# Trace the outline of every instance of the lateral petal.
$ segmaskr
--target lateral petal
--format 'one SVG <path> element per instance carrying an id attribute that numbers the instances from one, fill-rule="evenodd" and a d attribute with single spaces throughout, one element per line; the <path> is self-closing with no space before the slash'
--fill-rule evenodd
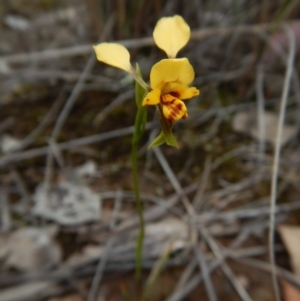
<path id="1" fill-rule="evenodd" d="M 130 72 L 131 68 L 130 59 L 130 55 L 128 51 L 123 45 L 115 43 L 101 43 L 92 47 L 94 48 L 98 60 L 109 65 L 119 68 L 127 72 Z"/>
<path id="2" fill-rule="evenodd" d="M 143 106 L 150 105 L 155 105 L 159 103 L 160 103 L 161 90 L 159 89 L 155 89 L 151 91 L 147 93 L 147 94 L 143 100 L 142 104 Z"/>
<path id="3" fill-rule="evenodd" d="M 197 88 L 193 87 L 189 87 L 188 89 L 183 90 L 180 94 L 179 98 L 182 99 L 189 99 L 193 97 L 197 96 L 201 93 L 200 92 Z"/>

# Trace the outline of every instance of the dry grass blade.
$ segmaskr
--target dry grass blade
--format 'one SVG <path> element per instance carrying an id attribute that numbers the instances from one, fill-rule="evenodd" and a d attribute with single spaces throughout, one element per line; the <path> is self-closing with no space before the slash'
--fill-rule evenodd
<path id="1" fill-rule="evenodd" d="M 65 150 L 95 143 L 112 139 L 120 137 L 126 135 L 132 134 L 134 130 L 133 126 L 128 127 L 124 127 L 121 129 L 114 130 L 106 132 L 100 134 L 87 137 L 84 137 L 64 142 L 60 143 L 56 143 L 59 150 Z M 50 147 L 43 147 L 39 148 L 30 150 L 6 155 L 0 158 L 0 167 L 12 162 L 17 162 L 26 159 L 34 158 L 34 157 L 47 155 Z M 156 125 L 153 123 L 148 123 L 146 126 L 146 130 L 151 128 Z"/>
<path id="2" fill-rule="evenodd" d="M 253 248 L 247 249 L 225 251 L 221 255 L 225 257 L 216 258 L 212 260 L 209 264 L 208 268 L 208 272 L 211 273 L 217 268 L 219 268 L 221 264 L 227 257 L 234 258 L 241 258 L 254 256 L 258 256 L 264 254 L 268 251 L 266 247 L 257 247 Z M 178 301 L 182 300 L 198 286 L 203 280 L 202 274 L 198 274 L 190 279 L 185 285 L 181 287 L 174 291 L 172 295 L 168 297 L 166 301 Z"/>
<path id="3" fill-rule="evenodd" d="M 235 259 L 233 259 L 246 265 L 252 266 L 258 269 L 272 273 L 272 269 L 273 269 L 272 265 L 270 263 L 255 259 L 249 258 L 244 258 L 240 259 L 236 258 Z M 276 275 L 282 277 L 297 287 L 300 288 L 300 277 L 299 277 L 293 273 L 277 266 L 276 265 L 275 273 L 276 271 Z"/>
<path id="4" fill-rule="evenodd" d="M 128 90 L 128 91 L 120 93 L 114 100 L 99 113 L 97 115 L 93 121 L 93 123 L 97 126 L 98 126 L 103 122 L 107 115 L 111 112 L 118 106 L 122 104 L 126 101 L 132 99 L 134 96 L 134 90 Z"/>
<path id="5" fill-rule="evenodd" d="M 108 239 L 105 245 L 104 250 L 102 254 L 98 263 L 97 267 L 91 286 L 87 299 L 87 301 L 92 301 L 96 300 L 96 296 L 99 286 L 102 277 L 104 272 L 105 266 L 107 262 L 110 253 L 115 242 L 115 237 Z"/>
<path id="6" fill-rule="evenodd" d="M 244 288 L 237 280 L 234 274 L 228 265 L 223 261 L 219 264 L 225 274 L 231 282 L 236 291 L 240 297 L 243 301 L 253 301 L 249 294 L 247 292 Z M 224 258 L 224 255 L 223 255 L 221 250 L 217 244 L 214 240 L 205 229 L 201 229 L 201 233 L 209 245 L 215 256 L 219 259 Z"/>
<path id="7" fill-rule="evenodd" d="M 187 197 L 188 196 L 183 195 L 183 191 L 181 186 L 178 180 L 167 161 L 160 149 L 159 147 L 154 147 L 153 150 L 162 168 L 166 174 L 166 175 L 170 181 L 175 191 L 180 195 L 182 195 L 182 201 L 189 215 L 194 215 L 195 211 L 193 207 Z"/>
<path id="8" fill-rule="evenodd" d="M 155 264 L 152 269 L 150 274 L 148 278 L 143 292 L 145 297 L 147 298 L 149 295 L 153 287 L 158 280 L 168 259 L 171 253 L 172 241 L 168 242 L 166 242 L 166 245 L 164 250 L 160 257 Z"/>
<path id="9" fill-rule="evenodd" d="M 210 277 L 210 273 L 208 269 L 206 260 L 200 246 L 195 245 L 194 248 L 194 252 L 196 256 L 199 266 L 201 269 L 201 275 L 202 275 L 206 290 L 210 301 L 217 301 L 218 299 L 212 282 Z"/>
<path id="10" fill-rule="evenodd" d="M 116 226 L 118 215 L 122 205 L 123 195 L 123 191 L 120 189 L 118 189 L 116 195 L 114 203 L 114 205 L 111 218 L 110 225 L 110 229 L 112 229 L 113 230 Z"/>
<path id="11" fill-rule="evenodd" d="M 204 202 L 203 198 L 204 192 L 206 188 L 208 185 L 210 175 L 212 170 L 211 164 L 211 160 L 209 157 L 205 162 L 204 171 L 199 182 L 199 187 L 195 195 L 192 204 L 193 202 L 194 209 L 195 207 L 197 211 L 201 210 L 202 207 L 203 209 Z"/>
<path id="12" fill-rule="evenodd" d="M 64 100 L 64 92 L 63 89 L 48 112 L 37 127 L 26 137 L 22 140 L 19 146 L 15 149 L 14 148 L 14 152 L 18 152 L 29 146 L 38 136 L 49 124 L 57 113 L 58 110 L 61 106 Z"/>
<path id="13" fill-rule="evenodd" d="M 279 119 L 277 131 L 277 140 L 276 144 L 275 149 L 272 179 L 271 186 L 270 209 L 270 226 L 269 233 L 270 261 L 272 265 L 272 274 L 273 284 L 275 292 L 276 301 L 280 301 L 281 300 L 278 281 L 277 280 L 275 269 L 276 263 L 275 259 L 274 246 L 275 224 L 276 201 L 277 199 L 277 186 L 279 167 L 281 147 L 282 132 L 283 128 L 287 102 L 288 94 L 290 88 L 290 84 L 293 72 L 293 67 L 295 55 L 295 37 L 293 32 L 290 27 L 287 26 L 286 29 L 289 41 L 289 52 L 286 72 L 281 102 L 279 115 Z"/>
<path id="14" fill-rule="evenodd" d="M 259 159 L 261 164 L 262 164 L 264 159 L 265 153 L 266 144 L 265 137 L 266 133 L 265 132 L 265 104 L 263 92 L 263 82 L 264 78 L 263 77 L 264 73 L 263 66 L 264 65 L 260 64 L 257 69 L 256 85 L 257 103 L 258 122 L 259 142 Z"/>
<path id="15" fill-rule="evenodd" d="M 8 232 L 11 228 L 12 223 L 11 222 L 11 215 L 8 201 L 7 194 L 7 193 L 0 188 L 0 202 L 1 214 L 0 218 L 1 224 L 1 230 L 3 233 Z"/>
<path id="16" fill-rule="evenodd" d="M 180 292 L 187 284 L 198 264 L 196 258 L 192 259 L 194 260 L 191 260 L 182 273 L 178 282 L 174 290 L 174 292 Z"/>
<path id="17" fill-rule="evenodd" d="M 82 90 L 84 82 L 94 66 L 96 62 L 96 57 L 94 53 L 92 53 L 81 75 L 65 105 L 58 118 L 52 133 L 52 138 L 56 140 L 70 111 L 79 95 Z M 113 27 L 115 20 L 115 19 L 114 15 L 112 15 L 103 32 L 100 38 L 100 42 L 101 41 L 105 40 L 108 35 L 109 35 Z"/>

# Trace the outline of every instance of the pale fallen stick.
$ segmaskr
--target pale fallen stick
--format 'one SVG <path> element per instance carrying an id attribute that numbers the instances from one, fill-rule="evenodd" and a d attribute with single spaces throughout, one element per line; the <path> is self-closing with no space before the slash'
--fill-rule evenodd
<path id="1" fill-rule="evenodd" d="M 1 232 L 5 233 L 8 232 L 11 228 L 12 224 L 11 220 L 11 216 L 8 199 L 7 194 L 7 193 L 0 188 L 0 216 Z"/>
<path id="2" fill-rule="evenodd" d="M 114 202 L 114 206 L 112 212 L 110 224 L 109 226 L 112 231 L 116 226 L 117 222 L 117 218 L 121 208 L 123 198 L 123 194 L 122 189 L 118 189 L 116 194 Z"/>
<path id="3" fill-rule="evenodd" d="M 93 49 L 91 44 L 84 44 L 84 45 L 62 48 L 64 49 L 51 49 L 40 51 L 10 55 L 0 57 L 0 61 L 7 63 L 23 63 L 57 59 L 70 58 L 74 56 L 82 55 L 86 55 L 92 53 Z M 134 39 L 130 40 L 118 41 L 117 42 L 124 45 L 127 49 L 133 49 L 153 45 L 153 38 L 143 38 L 141 39 Z"/>
<path id="4" fill-rule="evenodd" d="M 124 91 L 121 93 L 102 110 L 97 114 L 93 121 L 93 124 L 97 126 L 99 126 L 110 112 L 118 106 L 122 104 L 126 101 L 134 98 L 135 93 L 136 92 L 132 89 L 129 90 L 124 92 Z"/>
<path id="5" fill-rule="evenodd" d="M 216 81 L 225 82 L 232 81 L 241 77 L 247 73 L 249 73 L 249 66 L 247 65 L 252 65 L 253 62 L 254 64 L 254 58 L 253 56 L 253 60 L 248 63 L 245 67 L 234 70 L 223 72 L 216 72 L 206 75 L 200 76 L 196 78 L 195 77 L 194 84 L 197 85 L 202 85 L 205 83 L 212 81 Z"/>
<path id="6" fill-rule="evenodd" d="M 264 65 L 260 64 L 257 69 L 256 84 L 257 105 L 258 125 L 257 123 L 259 135 L 258 147 L 259 151 L 259 164 L 263 164 L 264 160 L 266 145 L 266 131 L 265 124 L 266 126 L 265 115 L 265 103 L 263 87 L 264 77 L 264 71 L 263 66 Z"/>
<path id="7" fill-rule="evenodd" d="M 222 220 L 227 221 L 225 220 L 231 221 L 237 219 L 243 219 L 256 217 L 260 216 L 262 217 L 270 214 L 270 205 L 257 208 L 249 208 L 233 210 L 229 212 L 217 213 L 204 213 L 200 215 L 193 217 L 194 222 L 205 223 L 203 222 Z M 289 203 L 277 205 L 274 213 L 276 214 L 288 212 L 300 209 L 300 201 L 294 201 Z"/>
<path id="8" fill-rule="evenodd" d="M 187 266 L 185 268 L 180 277 L 174 290 L 174 292 L 178 292 L 182 290 L 186 285 L 186 284 L 189 280 L 193 274 L 198 265 L 197 260 L 198 259 L 195 258 L 191 259 Z"/>
<path id="9" fill-rule="evenodd" d="M 155 220 L 162 217 L 169 211 L 174 211 L 174 207 L 178 202 L 182 196 L 188 194 L 192 192 L 197 188 L 197 184 L 193 184 L 183 189 L 182 193 L 180 194 L 177 193 L 168 198 L 165 202 L 159 204 L 148 209 L 144 211 L 144 217 L 145 221 L 148 221 Z M 118 226 L 117 231 L 119 232 L 138 225 L 139 223 L 138 217 L 135 214 L 135 216 L 123 222 Z"/>
<path id="10" fill-rule="evenodd" d="M 253 102 L 249 103 L 237 104 L 226 107 L 219 108 L 213 107 L 209 110 L 204 111 L 200 111 L 197 115 L 193 116 L 189 116 L 189 118 L 184 122 L 193 126 L 197 126 L 206 122 L 211 118 L 215 116 L 216 115 L 223 114 L 231 114 L 238 111 L 246 110 L 254 108 L 257 104 Z M 268 99 L 268 100 L 265 105 L 267 107 L 271 107 L 277 104 L 280 100 L 281 99 L 274 98 L 276 99 Z M 296 97 L 296 95 L 291 95 L 291 97 Z"/>
<path id="11" fill-rule="evenodd" d="M 60 143 L 57 144 L 58 149 L 65 150 L 86 145 L 95 143 L 123 136 L 131 134 L 134 132 L 134 126 L 130 126 L 124 128 L 110 131 L 96 135 L 80 138 Z M 29 159 L 34 157 L 46 155 L 49 149 L 49 145 L 45 147 L 43 147 L 26 151 L 5 155 L 0 158 L 0 167 L 12 162 L 17 162 L 25 159 Z M 146 129 L 152 128 L 156 126 L 156 123 L 146 123 Z"/>
<path id="12" fill-rule="evenodd" d="M 25 137 L 20 143 L 16 149 L 13 149 L 13 152 L 21 151 L 22 150 L 30 145 L 36 138 L 49 124 L 52 120 L 55 115 L 62 104 L 63 100 L 64 102 L 63 96 L 64 92 L 61 92 L 58 97 L 54 102 L 52 106 L 36 128 Z"/>
<path id="13" fill-rule="evenodd" d="M 70 288 L 63 287 L 58 285 L 52 281 L 37 281 L 33 283 L 24 284 L 16 287 L 6 289 L 1 291 L 0 301 L 32 301 L 45 299 L 51 297 L 62 294 L 62 293 L 67 291 Z"/>
<path id="14" fill-rule="evenodd" d="M 3 61 L 5 63 L 24 63 L 36 61 L 40 61 L 57 59 L 61 59 L 67 57 L 71 57 L 79 55 L 84 55 L 88 54 L 92 52 L 92 45 L 86 44 L 82 45 L 60 49 L 54 49 L 39 51 L 34 52 L 0 56 L 0 61 Z M 258 34 L 265 31 L 270 29 L 273 25 L 273 23 L 266 23 L 268 24 L 238 26 L 232 27 L 211 28 L 196 30 L 192 32 L 191 36 L 191 40 L 198 41 L 212 36 L 221 35 L 226 35 L 234 33 L 245 34 Z M 144 38 L 113 41 L 121 44 L 129 49 L 135 49 L 147 46 L 151 46 L 154 45 L 154 41 L 152 37 L 148 37 Z"/>
<path id="15" fill-rule="evenodd" d="M 226 226 L 222 227 L 217 227 L 215 228 L 213 224 L 210 228 L 210 226 L 207 226 L 207 227 L 211 234 L 215 237 L 220 237 L 237 235 L 236 238 L 238 242 L 235 242 L 235 248 L 237 247 L 243 242 L 251 235 L 256 235 L 259 233 L 263 233 L 263 231 L 267 230 L 269 226 L 268 221 L 269 220 L 258 218 L 257 219 L 253 219 L 253 221 L 246 223 L 241 226 L 239 223 L 235 223 L 231 226 L 226 224 Z M 276 224 L 280 224 L 288 220 L 287 216 L 282 216 L 282 215 L 277 218 L 276 223 Z M 232 248 L 231 244 L 230 245 Z"/>
<path id="16" fill-rule="evenodd" d="M 44 181 L 46 187 L 49 187 L 52 176 L 53 170 L 53 161 L 52 156 L 56 154 L 56 158 L 58 158 L 61 163 L 63 157 L 58 155 L 60 152 L 59 148 L 56 147 L 56 141 L 70 112 L 82 90 L 84 82 L 92 70 L 96 62 L 96 56 L 91 54 L 81 74 L 65 104 L 58 116 L 51 134 L 50 140 L 50 147 L 48 151 L 46 159 L 45 176 Z M 105 39 L 111 31 L 115 20 L 114 15 L 112 15 L 109 19 L 101 35 L 100 40 Z M 53 152 L 55 149 L 55 153 Z M 55 146 L 55 148 L 52 147 Z"/>
<path id="17" fill-rule="evenodd" d="M 58 165 L 61 169 L 65 168 L 65 164 L 64 159 L 59 148 L 58 149 L 57 144 L 54 139 L 49 139 L 49 142 L 50 150 L 49 150 L 55 159 Z"/>
<path id="18" fill-rule="evenodd" d="M 28 205 L 31 199 L 30 193 L 29 192 L 20 174 L 17 169 L 13 168 L 12 168 L 11 172 L 10 172 L 12 180 L 16 183 L 19 192 L 22 196 L 22 198 L 25 202 Z"/>
<path id="19" fill-rule="evenodd" d="M 224 259 L 225 257 L 222 251 L 216 242 L 206 229 L 201 229 L 200 233 L 201 233 L 204 238 L 213 252 L 216 258 L 220 259 L 220 266 L 224 273 L 231 282 L 237 293 L 243 301 L 252 301 L 252 299 L 248 293 L 245 289 L 237 280 L 233 272 Z"/>
<path id="20" fill-rule="evenodd" d="M 210 273 L 220 266 L 221 262 L 223 262 L 227 257 L 242 258 L 253 256 L 258 256 L 264 254 L 266 254 L 268 250 L 266 247 L 254 247 L 254 248 L 235 250 L 226 251 L 221 254 L 225 257 L 214 259 L 212 260 L 208 267 L 208 269 Z M 193 277 L 179 290 L 172 293 L 172 295 L 167 298 L 166 301 L 177 301 L 184 300 L 184 298 L 196 288 L 203 280 L 203 278 L 201 274 L 197 274 L 197 275 Z"/>
<path id="21" fill-rule="evenodd" d="M 95 259 L 87 261 L 71 266 L 64 265 L 59 270 L 43 272 L 35 272 L 22 275 L 18 275 L 0 274 L 0 282 L 2 286 L 15 286 L 8 290 L 17 290 L 16 285 L 20 285 L 21 288 L 24 283 L 32 282 L 37 283 L 42 282 L 55 283 L 63 281 L 66 282 L 71 279 L 78 279 L 86 277 L 89 277 L 95 273 L 96 269 L 95 264 L 96 260 Z M 114 260 L 113 255 L 111 253 L 105 266 L 105 271 L 110 272 L 116 271 L 120 273 L 120 271 L 128 271 L 134 269 L 134 241 L 131 247 L 132 254 L 130 262 L 117 260 Z M 233 250 L 225 254 L 235 259 L 239 258 L 243 258 L 251 256 L 258 256 L 266 253 L 267 249 L 266 247 L 252 247 L 252 248 Z M 187 294 L 191 290 L 203 280 L 201 274 L 199 283 L 199 273 L 198 275 L 189 280 L 182 288 Z M 217 268 L 220 260 L 213 259 L 211 255 L 209 254 L 205 256 L 206 261 L 211 261 L 209 264 L 209 270 Z M 179 261 L 175 258 L 170 260 L 165 264 L 168 266 L 178 266 L 183 264 L 182 260 Z M 156 261 L 157 260 L 144 260 L 142 265 L 146 268 L 152 268 Z M 122 245 L 116 247 L 119 249 L 117 253 L 122 257 L 125 250 Z M 300 284 L 295 278 L 294 283 Z M 7 290 L 0 290 L 2 298 L 2 292 Z M 182 291 L 181 290 L 177 292 L 181 295 Z M 188 290 L 185 290 L 187 286 Z M 116 254 L 114 248 L 114 253 Z M 283 275 L 284 279 L 285 275 Z"/>
<path id="22" fill-rule="evenodd" d="M 184 205 L 189 215 L 194 215 L 195 211 L 189 200 L 186 195 L 182 194 L 183 190 L 177 178 L 171 168 L 165 157 L 161 151 L 159 147 L 156 147 L 152 149 L 157 158 L 161 166 L 169 180 L 174 189 L 178 194 L 182 196 L 181 198 Z"/>
<path id="23" fill-rule="evenodd" d="M 222 189 L 208 193 L 202 197 L 207 198 L 222 199 L 234 193 L 239 193 L 242 191 L 252 187 L 264 180 L 268 180 L 270 176 L 268 170 L 264 170 L 260 171 L 259 175 L 257 175 L 257 171 L 241 181 L 237 183 L 228 186 Z"/>
<path id="24" fill-rule="evenodd" d="M 194 246 L 194 252 L 196 256 L 198 263 L 199 266 L 201 270 L 201 275 L 202 275 L 205 287 L 210 301 L 216 301 L 218 300 L 212 281 L 211 282 L 210 272 L 208 269 L 207 261 L 206 260 L 203 252 L 202 252 L 200 244 Z"/>
<path id="25" fill-rule="evenodd" d="M 34 80 L 39 79 L 51 80 L 55 79 L 56 80 L 60 79 L 65 81 L 68 83 L 72 83 L 80 78 L 82 72 L 78 71 L 71 71 L 44 69 L 32 69 L 35 67 L 28 68 L 30 67 L 26 66 L 23 69 L 17 68 L 5 73 L 1 73 L 2 76 L 12 77 L 12 76 L 16 79 L 26 79 L 26 81 Z M 113 85 L 114 83 L 113 79 L 108 78 L 100 75 L 90 75 L 92 74 L 86 76 L 86 79 L 95 83 L 105 85 Z"/>
<path id="26" fill-rule="evenodd" d="M 71 94 L 67 100 L 64 107 L 59 115 L 54 127 L 51 137 L 55 142 L 70 112 L 78 97 L 82 90 L 83 85 L 86 80 L 87 76 L 89 75 L 93 68 L 96 62 L 96 58 L 94 54 L 91 54 L 76 84 L 73 89 Z M 100 41 L 104 41 L 107 37 L 111 31 L 115 22 L 115 17 L 112 15 L 106 25 L 100 37 Z"/>
<path id="27" fill-rule="evenodd" d="M 261 260 L 249 258 L 232 258 L 230 255 L 230 258 L 240 263 L 251 266 L 264 271 L 271 272 L 272 270 L 272 266 L 270 263 L 261 261 Z M 290 282 L 297 287 L 300 288 L 300 277 L 291 272 L 280 267 L 276 266 L 275 268 L 275 272 L 277 276 L 280 276 L 284 278 Z"/>
<path id="28" fill-rule="evenodd" d="M 209 158 L 205 160 L 204 168 L 204 172 L 202 173 L 201 178 L 199 182 L 199 187 L 194 197 L 192 202 L 194 207 L 196 211 L 199 211 L 202 207 L 203 203 L 204 205 L 203 198 L 204 192 L 208 185 L 208 181 L 210 177 L 211 173 L 211 159 Z"/>
<path id="29" fill-rule="evenodd" d="M 102 255 L 101 257 L 99 253 L 99 261 L 96 270 L 87 299 L 87 301 L 92 301 L 96 300 L 96 296 L 105 268 L 105 266 L 110 255 L 115 240 L 113 236 L 112 238 L 108 239 L 105 245 L 105 247 Z"/>

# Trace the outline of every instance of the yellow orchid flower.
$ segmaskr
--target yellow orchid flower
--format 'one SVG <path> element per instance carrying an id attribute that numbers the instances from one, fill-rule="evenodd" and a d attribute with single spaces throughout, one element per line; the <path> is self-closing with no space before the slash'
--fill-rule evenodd
<path id="1" fill-rule="evenodd" d="M 172 127 L 173 123 L 181 119 L 186 119 L 188 116 L 187 109 L 183 100 L 192 98 L 200 93 L 196 87 L 188 87 L 194 79 L 194 71 L 192 66 L 186 58 L 177 59 L 175 58 L 179 50 L 185 46 L 190 38 L 190 29 L 188 25 L 181 16 L 176 15 L 172 17 L 164 17 L 159 20 L 156 25 L 153 34 L 154 41 L 159 48 L 166 52 L 168 59 L 164 59 L 154 65 L 151 70 L 150 75 L 150 86 L 136 73 L 130 63 L 130 55 L 127 49 L 123 45 L 115 43 L 101 43 L 94 47 L 98 60 L 123 70 L 131 74 L 147 93 L 142 102 L 142 106 L 156 105 L 159 113 L 160 122 L 162 127 L 162 132 L 155 141 L 153 145 L 158 145 L 165 142 L 170 145 L 177 146 L 177 143 L 172 134 Z"/>
<path id="2" fill-rule="evenodd" d="M 142 105 L 156 105 L 161 104 L 163 113 L 166 118 L 173 123 L 182 118 L 185 119 L 188 117 L 186 106 L 182 100 L 191 98 L 195 96 L 199 95 L 199 90 L 194 87 L 187 86 L 194 80 L 194 70 L 186 57 L 181 59 L 163 59 L 152 67 L 150 75 L 150 81 L 152 90 L 144 98 Z"/>
<path id="3" fill-rule="evenodd" d="M 169 58 L 169 59 L 162 60 L 152 67 L 150 75 L 151 90 L 146 96 L 143 101 L 142 105 L 162 105 L 162 113 L 172 124 L 182 118 L 186 119 L 188 116 L 186 107 L 182 100 L 191 98 L 195 96 L 199 95 L 199 90 L 194 87 L 187 86 L 194 80 L 194 70 L 187 58 L 179 59 L 175 59 L 178 51 L 186 45 L 190 37 L 190 28 L 181 16 L 176 15 L 173 17 L 164 17 L 159 20 L 153 32 L 154 41 L 158 47 L 165 51 Z"/>
<path id="4" fill-rule="evenodd" d="M 122 45 L 115 43 L 102 43 L 94 47 L 98 60 L 123 70 L 129 73 L 144 86 L 146 90 L 151 90 L 143 100 L 143 105 L 155 105 L 162 104 L 163 114 L 167 119 L 173 123 L 182 118 L 184 119 L 188 117 L 187 110 L 185 105 L 182 100 L 191 98 L 195 96 L 199 95 L 199 90 L 194 87 L 187 86 L 194 80 L 194 71 L 187 58 L 179 59 L 175 59 L 179 50 L 186 45 L 190 37 L 190 28 L 181 16 L 176 15 L 172 17 L 164 17 L 159 20 L 156 25 L 153 34 L 154 40 L 157 46 L 166 52 L 169 58 L 161 61 L 153 66 L 150 75 L 151 89 L 136 75 L 130 63 L 130 55 L 127 49 Z"/>

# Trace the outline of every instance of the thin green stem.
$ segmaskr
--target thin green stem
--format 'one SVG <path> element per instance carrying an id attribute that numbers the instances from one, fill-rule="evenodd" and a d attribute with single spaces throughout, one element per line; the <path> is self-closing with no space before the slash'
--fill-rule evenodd
<path id="1" fill-rule="evenodd" d="M 141 277 L 142 273 L 142 262 L 143 246 L 145 227 L 143 213 L 143 208 L 142 203 L 140 197 L 139 185 L 138 180 L 137 154 L 138 148 L 138 143 L 133 141 L 132 146 L 132 152 L 131 152 L 133 183 L 135 196 L 136 206 L 139 218 L 140 225 L 138 234 L 136 242 L 136 267 L 135 271 L 136 283 L 136 300 L 143 301 L 143 296 L 142 281 Z"/>
<path id="2" fill-rule="evenodd" d="M 138 181 L 138 177 L 137 158 L 138 143 L 133 143 L 132 146 L 131 158 L 132 162 L 132 168 L 133 182 L 135 197 L 136 205 L 140 223 L 139 232 L 137 237 L 136 250 L 136 269 L 135 274 L 137 282 L 140 282 L 141 280 L 142 262 L 143 244 L 145 227 L 143 215 L 143 210 L 142 203 L 140 198 L 140 194 Z"/>
<path id="3" fill-rule="evenodd" d="M 143 80 L 141 74 L 138 64 L 135 71 L 132 67 L 132 73 L 136 80 L 135 93 L 135 98 L 137 106 L 137 112 L 135 120 L 135 130 L 132 139 L 132 149 L 131 153 L 133 184 L 134 191 L 135 195 L 136 206 L 139 218 L 140 223 L 139 232 L 137 237 L 136 246 L 136 300 L 143 301 L 142 284 L 141 273 L 142 275 L 142 263 L 143 245 L 145 228 L 143 214 L 143 208 L 141 200 L 138 179 L 138 168 L 137 164 L 138 156 L 138 145 L 141 139 L 144 132 L 147 118 L 147 112 L 146 108 L 142 106 L 142 102 L 145 94 L 149 87 Z"/>

